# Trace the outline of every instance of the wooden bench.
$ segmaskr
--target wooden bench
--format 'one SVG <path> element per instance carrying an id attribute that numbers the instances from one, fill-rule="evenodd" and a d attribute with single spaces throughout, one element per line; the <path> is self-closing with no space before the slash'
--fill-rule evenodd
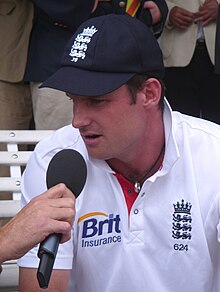
<path id="1" fill-rule="evenodd" d="M 26 165 L 34 148 L 37 143 L 54 132 L 50 130 L 42 130 L 0 130 L 0 143 L 1 147 L 0 152 L 0 174 L 2 168 L 8 168 L 8 175 L 0 178 L 0 220 L 10 220 L 20 209 L 20 197 L 21 199 L 20 187 L 22 171 Z M 18 269 L 16 261 L 8 261 L 3 264 L 3 271 L 0 276 L 0 292 L 13 291 L 18 291 Z M 26 148 L 25 151 L 20 149 L 21 145 Z M 6 193 L 6 199 L 4 198 Z"/>

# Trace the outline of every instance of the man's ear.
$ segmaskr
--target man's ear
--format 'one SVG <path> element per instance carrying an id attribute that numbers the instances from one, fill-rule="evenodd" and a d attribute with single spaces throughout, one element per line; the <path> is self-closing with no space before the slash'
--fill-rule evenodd
<path id="1" fill-rule="evenodd" d="M 143 101 L 143 105 L 149 107 L 149 106 L 151 107 L 156 105 L 159 104 L 162 92 L 162 88 L 161 84 L 157 79 L 153 78 L 148 78 L 142 85 L 142 87 L 139 93 L 143 94 L 142 95 Z"/>

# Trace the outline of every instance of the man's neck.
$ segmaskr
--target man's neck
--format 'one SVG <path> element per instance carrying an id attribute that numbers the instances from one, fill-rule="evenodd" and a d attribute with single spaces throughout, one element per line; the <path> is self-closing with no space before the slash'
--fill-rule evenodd
<path id="1" fill-rule="evenodd" d="M 154 142 L 153 138 L 150 143 L 146 142 L 147 143 L 141 145 L 140 150 L 139 148 L 137 152 L 133 151 L 130 156 L 126 155 L 124 159 L 119 159 L 115 158 L 107 160 L 107 162 L 112 169 L 117 173 L 123 174 L 122 175 L 134 184 L 138 181 L 142 184 L 146 179 L 156 173 L 161 166 L 163 161 L 165 150 L 165 141 L 164 128 L 159 135 L 159 132 Z"/>

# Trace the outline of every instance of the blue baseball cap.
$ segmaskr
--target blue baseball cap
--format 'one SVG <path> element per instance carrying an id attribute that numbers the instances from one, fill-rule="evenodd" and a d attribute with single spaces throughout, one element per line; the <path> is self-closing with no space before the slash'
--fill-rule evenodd
<path id="1" fill-rule="evenodd" d="M 61 67 L 47 80 L 43 83 L 41 87 L 47 87 L 78 95 L 87 96 L 97 96 L 106 94 L 117 89 L 125 83 L 136 74 L 146 74 L 154 78 L 162 79 L 164 75 L 164 69 L 162 53 L 157 41 L 155 37 L 149 28 L 137 19 L 127 15 L 122 15 L 110 14 L 108 15 L 92 18 L 84 22 L 77 30 L 66 46 L 64 54 L 61 63 Z"/>

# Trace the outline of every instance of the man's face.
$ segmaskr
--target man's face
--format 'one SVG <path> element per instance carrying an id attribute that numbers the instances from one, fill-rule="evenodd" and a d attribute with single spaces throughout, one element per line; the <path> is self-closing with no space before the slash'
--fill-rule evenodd
<path id="1" fill-rule="evenodd" d="M 102 96 L 92 97 L 78 96 L 71 94 L 67 94 L 73 101 L 74 105 L 73 114 L 73 119 L 72 123 L 74 127 L 79 129 L 81 135 L 90 156 L 94 158 L 106 160 L 114 158 L 126 161 L 133 152 L 137 151 L 140 146 L 142 137 L 146 128 L 144 115 L 146 115 L 139 97 L 136 103 L 132 103 L 130 94 L 125 84 L 118 89 L 108 94 Z"/>

